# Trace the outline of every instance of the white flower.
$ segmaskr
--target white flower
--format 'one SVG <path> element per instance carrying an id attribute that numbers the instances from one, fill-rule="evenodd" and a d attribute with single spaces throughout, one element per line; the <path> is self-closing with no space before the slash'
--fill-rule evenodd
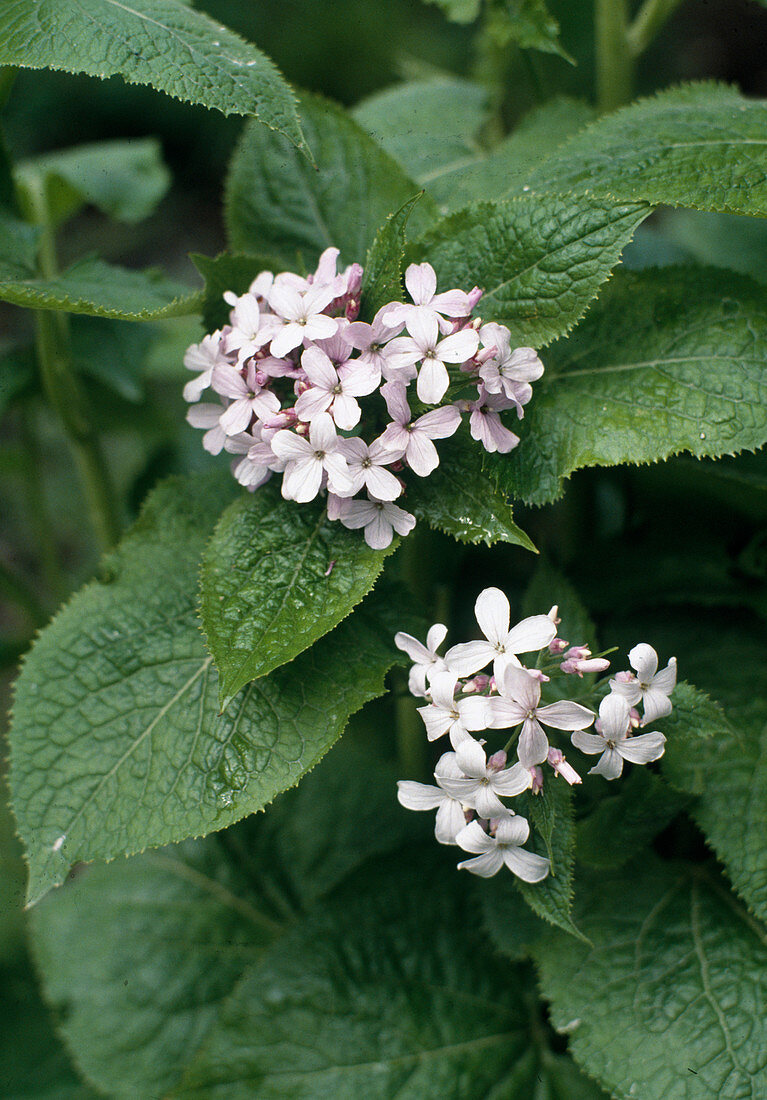
<path id="1" fill-rule="evenodd" d="M 368 366 L 378 373 L 379 381 L 381 373 L 388 381 L 397 376 L 397 371 L 389 366 L 389 360 L 392 353 L 391 344 L 393 340 L 401 331 L 404 325 L 404 321 L 395 326 L 385 325 L 381 316 L 387 307 L 383 307 L 374 317 L 372 324 L 357 321 L 349 324 L 344 333 L 353 347 L 361 351 L 357 362 Z M 415 371 L 409 371 L 408 379 L 414 377 Z"/>
<path id="2" fill-rule="evenodd" d="M 407 401 L 405 385 L 399 382 L 389 382 L 382 386 L 380 392 L 384 396 L 389 414 L 393 422 L 388 425 L 380 438 L 381 446 L 391 453 L 393 459 L 403 457 L 417 476 L 426 477 L 439 465 L 439 457 L 432 440 L 451 437 L 458 428 L 461 420 L 460 413 L 452 405 L 432 410 L 411 422 L 411 412 Z"/>
<path id="3" fill-rule="evenodd" d="M 213 369 L 220 360 L 221 348 L 221 333 L 218 329 L 214 333 L 206 335 L 200 343 L 191 345 L 185 353 L 183 361 L 187 369 L 200 372 L 197 378 L 190 380 L 183 389 L 183 398 L 188 402 L 194 402 L 198 401 L 204 390 L 210 385 Z"/>
<path id="4" fill-rule="evenodd" d="M 220 420 L 225 410 L 221 404 L 201 403 L 192 406 L 187 413 L 186 419 L 193 427 L 206 430 L 202 440 L 204 449 L 213 455 L 219 454 L 223 448 L 227 437 L 226 433 L 220 424 Z"/>
<path id="5" fill-rule="evenodd" d="M 303 352 L 301 364 L 311 384 L 297 399 L 295 409 L 298 418 L 309 422 L 322 413 L 329 412 L 338 426 L 346 431 L 352 428 L 360 421 L 361 409 L 355 397 L 369 394 L 376 388 L 377 382 L 374 372 L 364 369 L 356 369 L 354 364 L 345 364 L 336 369 L 327 354 L 318 347 L 312 346 Z"/>
<path id="6" fill-rule="evenodd" d="M 475 604 L 475 616 L 486 639 L 456 645 L 449 650 L 446 658 L 458 676 L 472 675 L 493 660 L 495 681 L 501 682 L 506 668 L 510 663 L 519 666 L 516 654 L 537 651 L 547 646 L 556 635 L 556 627 L 547 616 L 539 615 L 526 618 L 510 629 L 510 607 L 508 599 L 499 589 L 492 587 L 482 591 Z"/>
<path id="7" fill-rule="evenodd" d="M 574 732 L 571 737 L 573 745 L 586 754 L 602 753 L 600 760 L 589 772 L 604 775 L 608 780 L 621 776 L 624 760 L 639 764 L 651 762 L 663 755 L 666 738 L 662 733 L 655 731 L 633 737 L 629 736 L 630 726 L 630 707 L 626 699 L 620 695 L 610 694 L 602 700 L 599 710 L 600 733 Z"/>
<path id="8" fill-rule="evenodd" d="M 415 317 L 426 318 L 433 317 L 437 319 L 443 332 L 450 332 L 451 325 L 443 319 L 445 315 L 450 318 L 467 317 L 472 311 L 472 299 L 469 294 L 458 289 L 436 294 L 437 279 L 433 267 L 427 263 L 408 265 L 405 276 L 405 285 L 415 305 L 392 303 L 385 311 L 382 319 L 385 324 L 392 326 L 405 322 L 410 327 Z"/>
<path id="9" fill-rule="evenodd" d="M 347 497 L 347 490 L 332 489 L 328 501 L 328 517 L 332 520 L 338 520 L 349 529 L 357 529 L 364 528 L 364 536 L 367 543 L 372 549 L 385 549 L 391 544 L 394 532 L 402 536 L 409 534 L 416 524 L 415 517 L 391 502 L 371 499 L 365 500 L 352 500 Z"/>
<path id="10" fill-rule="evenodd" d="M 292 350 L 303 345 L 304 339 L 312 340 L 328 338 L 334 335 L 338 327 L 338 322 L 322 312 L 336 296 L 333 285 L 312 286 L 302 293 L 293 287 L 275 282 L 269 297 L 269 305 L 283 323 L 272 338 L 271 353 L 279 359 Z"/>
<path id="11" fill-rule="evenodd" d="M 221 426 L 228 435 L 235 435 L 246 430 L 254 415 L 259 419 L 267 419 L 281 408 L 279 398 L 270 390 L 262 387 L 257 380 L 257 367 L 255 361 L 251 361 L 247 367 L 244 379 L 239 369 L 227 364 L 219 364 L 214 367 L 212 374 L 212 386 L 217 393 L 231 399 L 231 403 L 220 419 Z"/>
<path id="12" fill-rule="evenodd" d="M 401 337 L 391 343 L 391 352 L 396 344 L 397 355 L 390 355 L 390 362 L 393 369 L 406 368 L 422 360 L 417 380 L 416 390 L 419 399 L 427 404 L 438 404 L 449 387 L 449 376 L 445 363 L 464 363 L 473 356 L 477 349 L 479 340 L 477 333 L 473 328 L 465 328 L 440 340 L 437 314 L 430 312 L 425 315 L 416 313 L 408 319 L 409 337 Z"/>
<path id="13" fill-rule="evenodd" d="M 524 669 L 509 665 L 505 671 L 503 680 L 498 682 L 501 697 L 489 699 L 491 719 L 489 724 L 491 728 L 508 728 L 523 722 L 518 745 L 519 760 L 526 769 L 546 760 L 549 749 L 549 743 L 541 723 L 559 730 L 581 730 L 592 724 L 595 716 L 593 712 L 577 703 L 564 700 L 540 707 L 541 681 Z"/>
<path id="14" fill-rule="evenodd" d="M 432 674 L 430 689 L 431 701 L 428 705 L 417 709 L 426 727 L 428 741 L 432 741 L 448 733 L 453 747 L 457 749 L 459 745 L 466 740 L 474 741 L 468 733 L 486 729 L 488 725 L 487 699 L 480 696 L 469 696 L 460 700 L 455 700 L 456 677 L 449 672 Z"/>
<path id="15" fill-rule="evenodd" d="M 477 858 L 463 861 L 458 864 L 458 869 L 465 869 L 483 877 L 491 877 L 505 865 L 510 871 L 525 882 L 533 883 L 541 881 L 548 875 L 550 866 L 548 859 L 526 850 L 522 846 L 529 837 L 529 825 L 525 818 L 518 816 L 504 817 L 498 824 L 494 838 L 486 834 L 477 821 L 473 821 L 456 835 L 456 843 L 466 851 L 477 854 Z"/>
<path id="16" fill-rule="evenodd" d="M 540 378 L 544 372 L 544 368 L 534 349 L 527 347 L 510 349 L 510 332 L 505 326 L 494 323 L 489 323 L 482 326 L 479 335 L 485 347 L 495 346 L 496 352 L 494 356 L 479 367 L 479 374 L 488 392 L 496 394 L 502 393 L 515 404 L 521 415 L 521 407 L 529 401 L 532 395 L 531 382 Z"/>
<path id="17" fill-rule="evenodd" d="M 499 797 L 513 797 L 530 788 L 533 779 L 529 770 L 518 763 L 507 769 L 501 769 L 488 764 L 484 748 L 472 738 L 467 737 L 455 746 L 456 761 L 462 773 L 461 777 L 447 776 L 438 778 L 438 783 L 450 794 L 475 810 L 480 817 L 488 819 L 505 816 L 509 812 Z"/>
<path id="18" fill-rule="evenodd" d="M 442 788 L 411 781 L 398 781 L 398 800 L 405 807 L 412 810 L 426 810 L 437 809 L 435 828 L 435 836 L 439 843 L 454 846 L 456 834 L 465 827 L 466 821 L 461 802 L 450 795 Z M 461 774 L 453 753 L 446 753 L 440 759 L 434 772 L 436 780 L 453 775 L 457 777 Z"/>
<path id="19" fill-rule="evenodd" d="M 611 691 L 625 699 L 630 707 L 642 700 L 644 712 L 642 726 L 671 713 L 672 705 L 668 697 L 673 691 L 676 685 L 677 673 L 677 662 L 675 657 L 671 658 L 667 666 L 658 672 L 658 656 L 653 647 L 645 643 L 640 643 L 629 652 L 629 662 L 636 671 L 636 677 L 629 673 L 624 673 L 610 680 Z"/>
<path id="20" fill-rule="evenodd" d="M 331 417 L 326 413 L 322 413 L 311 422 L 309 429 L 309 440 L 285 429 L 276 432 L 271 441 L 271 447 L 275 455 L 286 461 L 282 490 L 283 497 L 301 502 L 311 501 L 320 490 L 324 471 L 328 476 L 328 485 L 331 491 L 347 491 L 351 486 L 346 467 L 346 461 L 339 448 L 339 441 Z"/>
<path id="21" fill-rule="evenodd" d="M 255 295 L 248 293 L 239 298 L 231 292 L 225 292 L 224 298 L 233 308 L 230 314 L 231 328 L 227 331 L 225 341 L 227 352 L 235 352 L 240 366 L 253 356 L 269 341 L 274 330 L 272 325 L 263 323 L 267 318 L 261 314 L 259 303 Z"/>
<path id="22" fill-rule="evenodd" d="M 409 689 L 412 694 L 419 697 L 426 697 L 426 685 L 436 673 L 444 673 L 448 671 L 444 661 L 436 652 L 447 635 L 447 626 L 437 623 L 428 630 L 425 646 L 414 637 L 404 632 L 395 633 L 395 645 L 409 656 L 414 663 L 409 674 Z"/>
<path id="23" fill-rule="evenodd" d="M 402 492 L 402 484 L 395 475 L 382 467 L 390 464 L 395 460 L 391 452 L 385 450 L 377 438 L 369 446 L 359 437 L 343 440 L 342 449 L 347 461 L 348 471 L 353 487 L 350 495 L 354 495 L 365 486 L 371 497 L 384 501 L 395 500 Z"/>

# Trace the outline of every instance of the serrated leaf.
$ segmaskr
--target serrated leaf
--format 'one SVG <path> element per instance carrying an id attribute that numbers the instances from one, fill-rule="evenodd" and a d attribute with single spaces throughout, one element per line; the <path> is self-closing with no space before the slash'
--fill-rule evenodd
<path id="1" fill-rule="evenodd" d="M 524 181 L 531 189 L 608 196 L 619 202 L 642 200 L 657 204 L 690 206 L 705 210 L 767 216 L 767 101 L 745 98 L 733 87 L 708 82 L 673 87 L 601 118 L 573 138 Z"/>
<path id="2" fill-rule="evenodd" d="M 521 546 L 533 552 L 537 552 L 532 540 L 513 522 L 511 505 L 506 496 L 496 485 L 494 478 L 483 469 L 483 445 L 462 433 L 440 444 L 440 466 L 426 479 L 413 479 L 408 488 L 406 504 L 419 519 L 463 542 L 493 544 L 500 541 Z"/>
<path id="3" fill-rule="evenodd" d="M 620 253 L 649 209 L 641 204 L 618 205 L 588 198 L 576 202 L 568 198 L 529 195 L 513 201 L 477 204 L 445 218 L 408 248 L 408 259 L 427 260 L 434 266 L 440 286 L 469 288 L 478 284 L 485 292 L 479 307 L 483 317 L 510 326 L 513 343 L 538 347 L 565 333 L 580 319 L 618 261 Z"/>
<path id="4" fill-rule="evenodd" d="M 438 876 L 425 860 L 403 872 L 401 860 L 378 864 L 281 941 L 237 988 L 205 1046 L 173 1094 L 180 1097 L 272 1097 L 386 1100 L 394 1096 L 430 1100 L 455 1095 L 458 1082 L 463 1100 L 479 1100 L 493 1093 L 510 1096 L 531 1095 L 538 1064 L 518 1066 L 529 1045 L 528 1018 L 520 994 L 530 980 L 528 970 L 499 967 L 475 922 L 465 894 L 452 892 L 450 874 L 442 865 Z"/>
<path id="5" fill-rule="evenodd" d="M 132 0 L 130 6 L 114 0 L 78 0 L 77 4 L 62 5 L 58 0 L 6 0 L 0 15 L 0 64 L 33 68 L 49 68 L 104 78 L 119 74 L 129 83 L 148 85 L 180 100 L 220 110 L 225 114 L 256 115 L 262 123 L 286 135 L 297 147 L 304 144 L 292 94 L 276 67 L 260 50 L 180 0 Z"/>
<path id="6" fill-rule="evenodd" d="M 617 1098 L 666 1096 L 667 1100 L 757 1096 L 758 1083 L 767 1068 L 767 1053 L 762 1039 L 764 998 L 767 991 L 767 935 L 717 879 L 693 868 L 667 865 L 646 857 L 622 873 L 591 875 L 579 893 L 577 919 L 594 946 L 590 950 L 571 939 L 550 932 L 534 949 L 544 995 L 550 1001 L 553 1026 L 568 1033 L 571 1053 Z"/>
<path id="7" fill-rule="evenodd" d="M 478 153 L 470 160 L 465 157 L 463 163 L 451 162 L 421 180 L 443 209 L 454 212 L 472 201 L 501 199 L 518 193 L 533 169 L 550 156 L 569 138 L 594 118 L 596 112 L 586 103 L 575 99 L 555 98 L 529 112 L 511 134 L 492 148 Z"/>
<path id="8" fill-rule="evenodd" d="M 352 731 L 296 789 L 285 793 L 263 814 L 255 815 L 223 834 L 106 865 L 90 866 L 31 911 L 32 942 L 48 1000 L 62 1017 L 62 1033 L 84 1071 L 105 1094 L 123 1100 L 168 1093 L 203 1043 L 238 980 L 254 965 L 268 944 L 280 937 L 309 909 L 370 858 L 397 847 L 403 840 L 392 766 L 368 748 L 347 743 Z"/>
<path id="9" fill-rule="evenodd" d="M 402 261 L 404 256 L 405 232 L 409 218 L 417 202 L 423 197 L 423 193 L 419 193 L 402 206 L 396 213 L 390 215 L 376 235 L 367 255 L 364 267 L 364 277 L 361 293 L 360 319 L 372 321 L 379 308 L 393 301 L 402 301 Z"/>
<path id="10" fill-rule="evenodd" d="M 543 0 L 502 0 L 490 21 L 488 33 L 492 34 L 497 44 L 502 47 L 513 41 L 522 49 L 533 48 L 543 52 L 556 54 L 573 64 L 576 64 L 559 42 L 559 25 L 556 19 L 552 16 Z"/>
<path id="11" fill-rule="evenodd" d="M 358 533 L 328 520 L 324 503 L 307 506 L 283 499 L 274 483 L 235 501 L 223 514 L 203 556 L 201 615 L 207 641 L 220 675 L 219 698 L 224 710 L 237 692 L 249 682 L 292 660 L 345 618 L 373 586 L 382 569 L 387 552 L 372 550 Z"/>
<path id="12" fill-rule="evenodd" d="M 658 461 L 683 451 L 712 456 L 760 447 L 767 441 L 767 394 L 762 366 L 767 348 L 767 305 L 762 287 L 747 278 L 710 269 L 668 268 L 651 272 L 618 272 L 582 325 L 545 355 L 546 370 L 526 414 L 524 444 L 501 461 L 491 460 L 498 470 L 500 484 L 511 494 L 538 505 L 560 496 L 564 479 L 581 467 Z"/>
<path id="13" fill-rule="evenodd" d="M 16 182 L 23 192 L 44 190 L 52 223 L 59 224 L 75 213 L 85 204 L 91 204 L 115 219 L 130 223 L 137 222 L 151 214 L 170 186 L 170 175 L 162 160 L 160 145 L 156 139 L 144 138 L 101 142 L 46 154 L 20 163 L 16 170 Z"/>
<path id="14" fill-rule="evenodd" d="M 78 593 L 36 640 L 17 681 L 11 742 L 11 786 L 18 824 L 30 864 L 29 899 L 34 901 L 63 880 L 74 861 L 112 857 L 219 829 L 259 809 L 300 779 L 339 737 L 350 714 L 383 690 L 383 674 L 397 658 L 377 618 L 363 607 L 321 647 L 312 649 L 292 664 L 244 690 L 228 715 L 219 715 L 217 675 L 200 633 L 194 602 L 199 559 L 220 510 L 235 487 L 229 476 L 167 481 L 152 494 L 137 524 L 103 565 L 102 578 Z"/>
<path id="15" fill-rule="evenodd" d="M 725 737 L 734 733 L 733 729 L 721 707 L 704 693 L 689 684 L 681 682 L 676 685 L 671 697 L 673 709 L 671 714 L 661 721 L 667 742 L 661 766 L 665 776 L 678 790 L 691 794 L 703 794 L 708 788 L 708 778 L 699 754 L 706 749 L 706 741 L 716 744 Z"/>
<path id="16" fill-rule="evenodd" d="M 25 308 L 61 310 L 71 313 L 134 321 L 156 320 L 195 313 L 201 305 L 201 294 L 155 270 L 138 271 L 130 270 L 90 257 L 78 261 L 60 274 L 47 278 L 38 275 L 31 269 L 0 261 L 0 299 Z"/>
<path id="17" fill-rule="evenodd" d="M 262 271 L 267 270 L 277 273 L 281 267 L 281 262 L 271 257 L 223 252 L 214 258 L 194 253 L 190 257 L 195 266 L 205 280 L 205 286 L 202 310 L 202 320 L 207 332 L 212 332 L 228 323 L 231 307 L 223 300 L 223 295 L 227 290 L 239 295 L 245 294 L 254 278 Z"/>
<path id="18" fill-rule="evenodd" d="M 525 901 L 539 917 L 577 938 L 584 938 L 572 918 L 575 830 L 573 817 L 572 790 L 562 778 L 546 775 L 543 791 L 538 795 L 528 797 L 529 821 L 536 834 L 528 846 L 549 858 L 551 862 L 550 874 L 541 882 L 533 884 L 518 881 L 517 886 Z"/>
<path id="19" fill-rule="evenodd" d="M 687 801 L 646 768 L 636 767 L 621 781 L 619 791 L 602 795 L 592 812 L 577 822 L 577 860 L 589 866 L 600 869 L 617 869 L 633 859 L 639 850 L 647 846 L 670 822 L 687 805 Z"/>
<path id="20" fill-rule="evenodd" d="M 381 224 L 419 190 L 399 166 L 345 111 L 320 97 L 304 94 L 300 103 L 301 124 L 317 164 L 316 169 L 284 139 L 252 124 L 246 126 L 234 155 L 227 180 L 225 217 L 230 247 L 235 251 L 273 255 L 290 270 L 313 269 L 321 252 L 332 245 L 340 249 L 343 263 L 362 262 Z M 413 230 L 420 233 L 433 219 L 434 206 L 426 197 L 413 212 Z"/>
<path id="21" fill-rule="evenodd" d="M 476 136 L 488 117 L 488 90 L 480 85 L 456 77 L 441 77 L 400 83 L 375 94 L 359 103 L 353 110 L 353 117 L 390 155 L 396 159 L 416 182 L 427 187 L 431 194 L 434 182 L 447 173 L 459 170 L 459 166 L 472 162 L 483 153 Z"/>

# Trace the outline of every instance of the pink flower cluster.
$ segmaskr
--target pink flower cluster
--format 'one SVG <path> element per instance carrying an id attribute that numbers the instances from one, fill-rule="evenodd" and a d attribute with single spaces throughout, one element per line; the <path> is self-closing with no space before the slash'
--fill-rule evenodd
<path id="1" fill-rule="evenodd" d="M 489 451 L 507 453 L 520 441 L 501 421 L 500 412 L 514 408 L 520 418 L 532 394 L 531 383 L 543 374 L 543 366 L 532 348 L 511 349 L 509 329 L 471 316 L 482 294 L 478 288 L 437 293 L 436 273 L 428 263 L 408 266 L 405 281 L 410 303 L 391 302 L 380 309 L 370 324 L 357 320 L 363 271 L 357 263 L 337 273 L 338 249 L 325 250 L 313 275 L 261 272 L 243 296 L 223 295 L 231 310 L 229 323 L 186 351 L 184 366 L 198 374 L 184 389 L 189 423 L 204 430 L 203 445 L 213 455 L 225 450 L 235 455 L 232 470 L 238 482 L 252 492 L 276 473 L 282 474 L 282 496 L 303 503 L 326 491 L 328 517 L 352 529 L 363 528 L 369 546 L 384 550 L 396 532 L 406 536 L 415 525 L 415 518 L 394 502 L 405 492 L 407 471 L 425 478 L 440 464 L 434 441 L 454 435 L 467 412 L 471 435 Z M 476 382 L 476 399 L 445 400 L 454 381 L 460 390 Z M 413 411 L 408 389 L 414 381 L 417 404 L 436 407 Z M 214 392 L 212 401 L 199 401 L 208 388 Z"/>

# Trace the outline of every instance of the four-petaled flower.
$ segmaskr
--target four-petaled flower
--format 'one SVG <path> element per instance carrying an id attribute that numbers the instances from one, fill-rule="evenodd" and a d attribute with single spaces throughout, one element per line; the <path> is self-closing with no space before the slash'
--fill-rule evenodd
<path id="1" fill-rule="evenodd" d="M 300 502 L 308 502 L 316 496 L 322 486 L 323 474 L 327 474 L 330 492 L 344 492 L 350 489 L 351 481 L 348 475 L 346 461 L 339 447 L 340 442 L 330 415 L 323 412 L 310 423 L 308 439 L 285 429 L 276 432 L 271 441 L 273 452 L 286 463 L 282 486 L 282 497 Z"/>
<path id="2" fill-rule="evenodd" d="M 432 440 L 451 437 L 460 425 L 460 413 L 453 405 L 430 411 L 413 421 L 404 384 L 397 382 L 388 382 L 380 388 L 386 402 L 388 411 L 393 423 L 389 424 L 380 438 L 381 445 L 392 454 L 393 458 L 403 457 L 413 471 L 419 476 L 426 477 L 439 465 L 439 456 Z"/>
<path id="3" fill-rule="evenodd" d="M 556 633 L 556 626 L 545 614 L 527 617 L 510 629 L 510 606 L 507 597 L 499 589 L 492 587 L 481 592 L 475 604 L 475 616 L 486 639 L 456 645 L 449 650 L 446 656 L 458 676 L 472 675 L 493 660 L 493 673 L 497 682 L 501 683 L 506 667 L 510 664 L 519 665 L 517 654 L 537 651 L 548 646 Z"/>
<path id="4" fill-rule="evenodd" d="M 456 843 L 467 852 L 476 853 L 476 858 L 462 861 L 458 866 L 482 877 L 490 877 L 496 874 L 504 865 L 514 874 L 525 882 L 534 883 L 541 881 L 548 875 L 550 867 L 549 860 L 522 847 L 529 838 L 529 824 L 525 818 L 519 816 L 503 817 L 497 824 L 494 837 L 487 834 L 476 820 L 471 822 L 456 835 Z"/>
<path id="5" fill-rule="evenodd" d="M 526 769 L 545 761 L 549 751 L 549 742 L 541 724 L 557 729 L 571 731 L 584 729 L 594 721 L 594 713 L 580 704 L 565 700 L 540 707 L 541 681 L 524 669 L 509 665 L 505 671 L 503 680 L 499 682 L 500 697 L 489 700 L 490 714 L 489 728 L 508 728 L 522 723 L 518 746 L 519 759 Z"/>
<path id="6" fill-rule="evenodd" d="M 663 755 L 666 738 L 662 733 L 655 731 L 630 737 L 630 705 L 624 697 L 611 693 L 602 700 L 599 709 L 599 721 L 600 733 L 574 732 L 571 737 L 574 746 L 587 754 L 603 753 L 600 760 L 589 772 L 602 775 L 609 779 L 618 778 L 622 772 L 624 759 L 641 765 L 658 759 Z"/>
<path id="7" fill-rule="evenodd" d="M 629 652 L 629 662 L 636 672 L 636 676 L 630 673 L 620 673 L 617 677 L 610 680 L 611 691 L 623 697 L 631 707 L 642 701 L 644 710 L 642 726 L 671 713 L 672 705 L 668 697 L 676 687 L 677 669 L 676 657 L 672 657 L 665 668 L 658 672 L 658 656 L 653 647 L 646 643 L 640 643 Z"/>
<path id="8" fill-rule="evenodd" d="M 454 698 L 456 683 L 456 677 L 449 672 L 434 672 L 431 677 L 430 689 L 431 703 L 418 709 L 425 725 L 428 740 L 434 740 L 448 733 L 454 749 L 466 740 L 472 740 L 469 733 L 485 729 L 488 725 L 488 700 L 482 696 L 470 695 L 458 700 Z"/>
<path id="9" fill-rule="evenodd" d="M 438 783 L 451 795 L 475 810 L 481 818 L 489 819 L 506 816 L 508 808 L 500 801 L 500 797 L 513 797 L 530 788 L 533 779 L 529 770 L 518 762 L 508 769 L 495 767 L 492 761 L 488 762 L 483 747 L 472 738 L 468 737 L 455 746 L 456 762 L 462 773 L 460 777 L 448 776 L 438 777 Z"/>

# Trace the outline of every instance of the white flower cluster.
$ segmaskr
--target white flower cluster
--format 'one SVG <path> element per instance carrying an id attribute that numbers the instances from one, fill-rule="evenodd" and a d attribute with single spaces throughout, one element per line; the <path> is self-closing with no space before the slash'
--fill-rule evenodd
<path id="1" fill-rule="evenodd" d="M 558 608 L 544 615 L 529 616 L 510 628 L 510 604 L 499 588 L 487 588 L 479 595 L 474 608 L 483 639 L 454 645 L 441 657 L 438 652 L 448 632 L 442 623 L 430 627 L 425 645 L 407 633 L 397 633 L 394 643 L 414 661 L 409 678 L 410 694 L 428 701 L 419 710 L 430 742 L 447 734 L 453 750 L 442 755 L 434 770 L 435 786 L 409 781 L 398 782 L 398 800 L 412 810 L 437 810 L 435 834 L 439 843 L 458 846 L 475 856 L 457 865 L 483 877 L 493 876 L 504 865 L 525 882 L 540 882 L 549 872 L 549 860 L 523 848 L 530 834 L 529 823 L 502 801 L 528 790 L 538 794 L 544 785 L 543 763 L 572 786 L 582 780 L 559 748 L 550 745 L 547 730 L 570 731 L 573 746 L 588 754 L 602 754 L 591 772 L 613 779 L 621 775 L 624 760 L 643 765 L 662 756 L 666 737 L 657 731 L 635 735 L 635 729 L 671 712 L 669 696 L 676 684 L 676 658 L 659 672 L 656 650 L 643 642 L 628 655 L 635 672 L 622 672 L 609 681 L 611 691 L 599 704 L 599 714 L 575 701 L 563 700 L 541 705 L 542 686 L 554 677 L 605 671 L 610 663 L 583 645 L 572 646 L 556 636 Z M 471 734 L 497 729 L 513 730 L 506 744 L 488 758 L 484 742 Z M 536 653 L 535 662 L 524 667 L 518 655 Z M 517 760 L 508 768 L 508 756 L 515 745 Z M 635 706 L 641 702 L 644 712 L 641 716 Z M 594 723 L 595 733 L 585 732 Z"/>
<path id="2" fill-rule="evenodd" d="M 223 296 L 231 308 L 230 323 L 187 349 L 184 365 L 198 374 L 184 389 L 184 398 L 193 404 L 186 419 L 195 427 L 205 429 L 202 446 L 215 455 L 224 449 L 236 455 L 232 471 L 239 483 L 253 492 L 275 473 L 282 473 L 282 496 L 304 503 L 327 491 L 328 516 L 350 528 L 363 528 L 369 546 L 382 550 L 392 542 L 393 531 L 406 536 L 416 524 L 413 516 L 394 503 L 406 488 L 399 474 L 406 469 L 426 478 L 440 463 L 434 441 L 454 435 L 467 411 L 471 435 L 489 451 L 509 452 L 520 439 L 501 423 L 500 411 L 514 408 L 520 418 L 532 394 L 531 383 L 543 374 L 543 366 L 532 348 L 511 349 L 509 329 L 470 317 L 482 294 L 478 288 L 437 293 L 434 269 L 427 263 L 408 267 L 405 280 L 411 303 L 391 302 L 380 309 L 370 324 L 357 320 L 363 271 L 358 263 L 337 274 L 338 248 L 326 249 L 315 272 L 305 278 L 294 273 L 261 272 L 241 298 L 229 292 Z M 476 384 L 476 399 L 443 403 L 451 383 L 448 363 L 467 385 Z M 407 390 L 414 381 L 416 398 L 422 406 L 439 406 L 414 416 Z M 215 396 L 212 402 L 198 402 L 209 387 Z M 364 413 L 359 398 L 369 398 Z"/>

